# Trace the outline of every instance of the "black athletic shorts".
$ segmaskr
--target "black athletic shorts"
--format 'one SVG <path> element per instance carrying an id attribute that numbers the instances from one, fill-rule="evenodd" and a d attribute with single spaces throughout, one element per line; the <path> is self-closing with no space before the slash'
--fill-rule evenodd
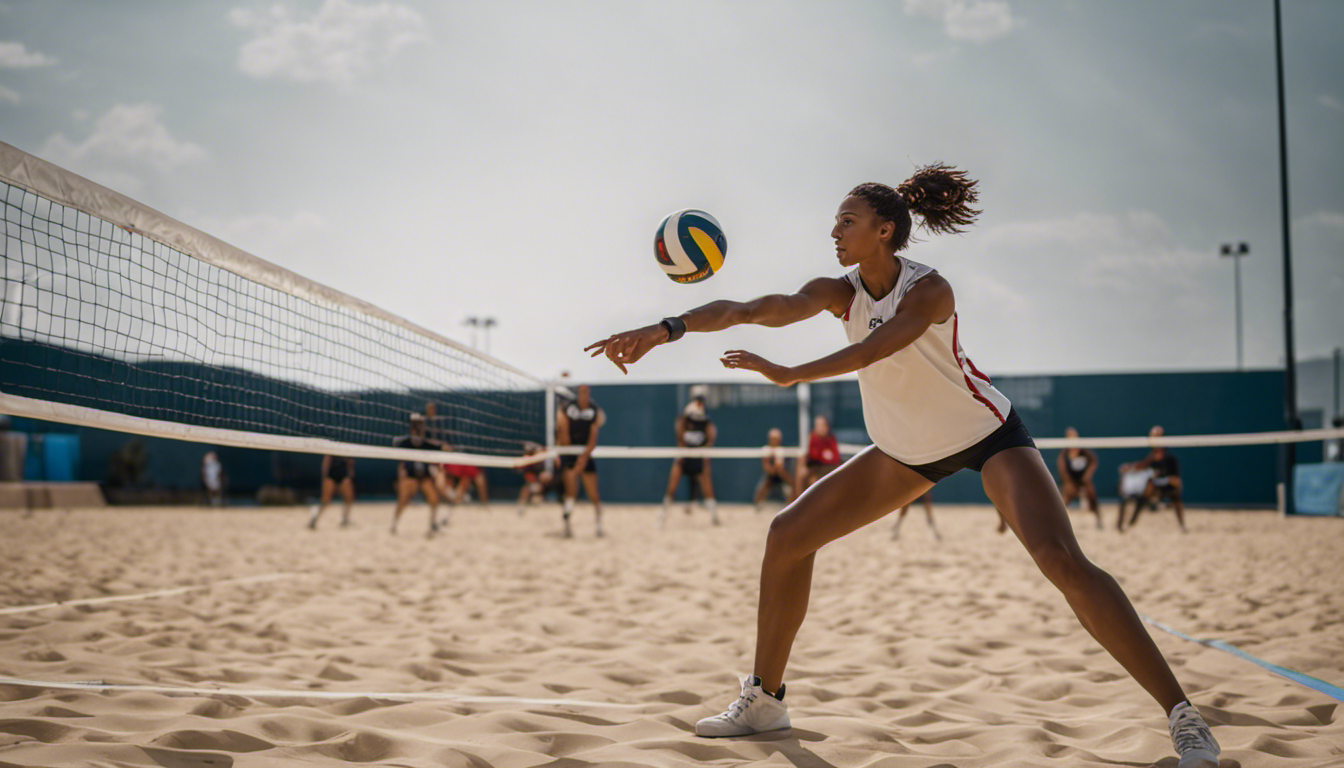
<path id="1" fill-rule="evenodd" d="M 572 469 L 576 466 L 578 457 L 577 455 L 561 455 L 561 464 L 562 470 L 568 470 Z M 595 460 L 592 456 L 589 456 L 582 474 L 595 473 L 597 472 Z"/>
<path id="2" fill-rule="evenodd" d="M 683 474 L 690 476 L 697 476 L 703 472 L 704 468 L 704 462 L 703 458 L 697 457 L 681 457 L 681 467 Z"/>
<path id="3" fill-rule="evenodd" d="M 1180 491 L 1176 486 L 1169 484 L 1158 484 L 1154 481 L 1153 485 L 1154 489 L 1154 495 L 1160 500 L 1167 500 L 1180 498 Z"/>
<path id="4" fill-rule="evenodd" d="M 327 477 L 338 484 L 348 478 L 348 466 L 347 461 L 343 458 L 333 458 L 328 468 Z"/>
<path id="5" fill-rule="evenodd" d="M 935 483 L 963 469 L 968 468 L 978 472 L 989 458 L 1000 452 L 1011 448 L 1027 446 L 1035 447 L 1035 443 L 1015 410 L 1011 409 L 1007 418 L 999 428 L 975 444 L 959 452 L 938 461 L 919 465 L 906 465 L 927 479 Z"/>
<path id="6" fill-rule="evenodd" d="M 432 477 L 431 471 L 429 465 L 423 462 L 402 462 L 405 472 L 405 476 L 409 479 L 421 480 L 428 479 Z"/>

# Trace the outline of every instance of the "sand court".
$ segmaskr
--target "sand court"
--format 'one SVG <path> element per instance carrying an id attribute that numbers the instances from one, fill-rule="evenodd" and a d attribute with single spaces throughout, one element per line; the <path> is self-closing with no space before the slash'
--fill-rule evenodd
<path id="1" fill-rule="evenodd" d="M 306 510 L 116 509 L 0 516 L 0 677 L 63 684 L 107 683 L 107 690 L 0 683 L 0 765 L 133 766 L 303 765 L 344 761 L 393 766 L 666 766 L 764 764 L 901 768 L 1017 766 L 1175 766 L 1162 713 L 1089 636 L 1014 539 L 994 533 L 997 517 L 989 507 L 939 507 L 940 544 L 916 518 L 892 541 L 889 518 L 821 551 L 808 614 L 786 676 L 794 733 L 781 739 L 705 740 L 691 735 L 694 722 L 728 705 L 752 656 L 759 560 L 770 515 L 725 504 L 723 528 L 712 528 L 705 514 L 673 516 L 660 532 L 653 507 L 611 507 L 605 539 L 594 539 L 590 510 L 579 505 L 575 540 L 560 539 L 558 507 L 459 509 L 443 536 L 423 539 L 424 506 L 410 508 L 399 536 L 389 536 L 390 504 L 360 504 L 353 528 L 305 530 Z M 1133 532 L 1096 531 L 1089 515 L 1074 513 L 1084 550 L 1121 581 L 1141 613 L 1195 637 L 1221 640 L 1268 661 L 1337 685 L 1344 683 L 1344 527 L 1336 520 L 1282 518 L 1272 513 L 1193 510 L 1185 537 L 1169 514 L 1147 516 Z M 1157 641 L 1223 745 L 1223 766 L 1344 766 L 1344 729 L 1337 700 L 1230 654 L 1153 629 Z"/>

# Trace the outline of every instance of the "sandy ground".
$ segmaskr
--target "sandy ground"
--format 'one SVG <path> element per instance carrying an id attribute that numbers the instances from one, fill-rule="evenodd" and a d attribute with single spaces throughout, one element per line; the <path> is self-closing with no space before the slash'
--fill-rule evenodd
<path id="1" fill-rule="evenodd" d="M 316 533 L 304 529 L 306 510 L 112 510 L 0 515 L 0 606 L 19 606 L 210 584 L 216 586 L 168 596 L 0 614 L 0 676 L 45 681 L 89 681 L 253 692 L 249 694 L 58 690 L 0 684 L 0 766 L 295 766 L 349 761 L 392 766 L 665 766 L 762 764 L 803 768 L 923 768 L 1175 766 L 1162 712 L 1089 637 L 1012 537 L 998 535 L 988 508 L 941 508 L 938 519 L 946 540 L 935 542 L 917 513 L 893 542 L 889 518 L 829 547 L 819 555 L 811 606 L 787 675 L 793 735 L 770 740 L 704 740 L 692 736 L 693 723 L 730 703 L 752 656 L 758 563 L 770 514 L 726 506 L 724 527 L 712 528 L 705 514 L 676 515 L 661 533 L 652 508 L 611 508 L 606 539 L 595 539 L 590 509 L 579 507 L 575 540 L 560 539 L 556 507 L 535 507 L 521 519 L 512 506 L 458 511 L 445 535 L 426 540 L 424 507 L 412 508 L 398 537 L 387 534 L 388 506 L 367 504 L 356 509 L 356 528 L 338 529 L 335 509 Z M 1198 637 L 1219 638 L 1270 661 L 1344 685 L 1344 520 L 1280 519 L 1276 514 L 1194 511 L 1189 535 L 1180 535 L 1171 514 L 1145 518 L 1131 534 L 1095 530 L 1087 514 L 1073 517 L 1085 550 L 1120 579 L 1141 612 Z M 1223 768 L 1344 766 L 1342 703 L 1228 654 L 1154 630 L 1156 639 L 1224 747 Z M 220 585 L 221 580 L 280 573 L 293 575 L 264 582 Z M 416 691 L 456 699 L 398 700 Z M 355 692 L 324 700 L 305 692 Z"/>

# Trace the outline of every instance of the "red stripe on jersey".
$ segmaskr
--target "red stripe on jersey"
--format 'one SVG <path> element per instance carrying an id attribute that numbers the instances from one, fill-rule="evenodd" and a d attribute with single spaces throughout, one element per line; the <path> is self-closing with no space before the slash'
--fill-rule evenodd
<path id="1" fill-rule="evenodd" d="M 857 291 L 851 297 L 851 299 L 842 317 L 842 321 L 848 321 L 850 316 L 850 312 L 854 301 L 857 296 Z"/>
<path id="2" fill-rule="evenodd" d="M 988 383 L 992 384 L 990 378 L 986 375 L 980 372 L 967 355 L 964 359 L 971 370 L 971 373 Z"/>
<path id="3" fill-rule="evenodd" d="M 979 392 L 969 374 L 962 368 L 965 382 L 970 392 L 974 398 L 983 404 L 998 418 L 1001 423 L 1005 423 L 1005 418 L 993 404 Z M 968 364 L 976 375 L 988 383 L 988 379 L 978 372 L 970 362 L 969 358 L 963 354 L 958 341 L 958 319 L 954 311 L 953 351 L 960 368 L 963 360 Z"/>

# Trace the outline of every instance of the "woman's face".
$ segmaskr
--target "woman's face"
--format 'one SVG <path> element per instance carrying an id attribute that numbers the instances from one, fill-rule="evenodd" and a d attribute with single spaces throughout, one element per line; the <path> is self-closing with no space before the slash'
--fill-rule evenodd
<path id="1" fill-rule="evenodd" d="M 813 431 L 817 434 L 823 436 L 829 434 L 829 425 L 828 420 L 824 417 L 819 416 L 815 418 Z"/>
<path id="2" fill-rule="evenodd" d="M 890 247 L 885 244 L 894 233 L 895 222 L 879 219 L 870 204 L 861 198 L 851 195 L 842 201 L 836 216 L 836 223 L 831 234 L 836 246 L 836 256 L 842 266 L 852 266 L 867 258 L 887 253 Z"/>

